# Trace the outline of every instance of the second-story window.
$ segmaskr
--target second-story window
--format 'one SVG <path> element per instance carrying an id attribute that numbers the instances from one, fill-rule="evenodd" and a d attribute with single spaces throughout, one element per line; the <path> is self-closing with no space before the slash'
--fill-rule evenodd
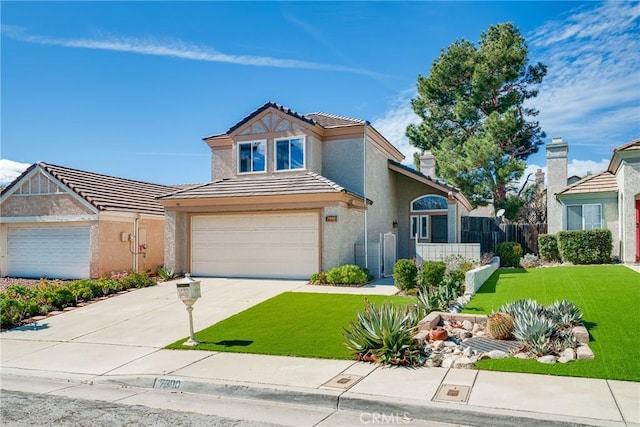
<path id="1" fill-rule="evenodd" d="M 303 137 L 297 137 L 299 138 L 279 139 L 275 141 L 275 170 L 279 171 L 286 170 L 304 169 L 305 165 L 305 141 Z"/>
<path id="2" fill-rule="evenodd" d="M 248 173 L 265 172 L 265 168 L 266 164 L 265 159 L 266 141 L 255 141 L 251 142 L 246 142 L 238 143 L 238 173 Z"/>

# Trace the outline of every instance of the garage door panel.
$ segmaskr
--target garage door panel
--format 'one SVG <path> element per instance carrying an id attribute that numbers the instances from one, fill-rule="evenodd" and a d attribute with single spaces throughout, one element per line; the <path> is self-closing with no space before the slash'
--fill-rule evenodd
<path id="1" fill-rule="evenodd" d="M 192 229 L 191 266 L 192 274 L 206 276 L 297 278 L 307 278 L 319 269 L 319 232 L 318 213 L 279 213 L 236 215 L 205 215 L 192 217 Z"/>
<path id="2" fill-rule="evenodd" d="M 67 279 L 72 278 L 89 278 L 90 249 L 90 232 L 88 227 L 12 227 L 8 229 L 7 262 L 7 275 L 17 277 L 29 277 L 38 278 L 42 277 Z"/>

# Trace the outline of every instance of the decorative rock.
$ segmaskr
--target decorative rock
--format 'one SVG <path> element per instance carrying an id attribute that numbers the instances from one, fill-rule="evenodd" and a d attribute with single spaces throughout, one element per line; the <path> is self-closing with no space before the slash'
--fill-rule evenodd
<path id="1" fill-rule="evenodd" d="M 418 341 L 419 343 L 423 343 L 428 340 L 429 332 L 428 330 L 419 330 L 417 334 L 414 337 L 414 339 Z"/>
<path id="2" fill-rule="evenodd" d="M 446 356 L 448 357 L 444 358 L 441 364 L 441 367 L 445 368 L 449 368 L 453 366 L 454 362 L 459 358 L 456 356 Z"/>
<path id="3" fill-rule="evenodd" d="M 520 352 L 514 355 L 515 358 L 523 359 L 527 359 L 530 357 L 526 354 L 528 353 Z"/>
<path id="4" fill-rule="evenodd" d="M 471 357 L 473 352 L 472 351 L 471 347 L 465 347 L 462 353 L 463 355 L 467 357 Z"/>
<path id="5" fill-rule="evenodd" d="M 487 335 L 486 334 L 484 331 L 481 330 L 475 333 L 475 335 L 479 337 L 483 337 Z"/>
<path id="6" fill-rule="evenodd" d="M 437 340 L 432 343 L 431 346 L 434 350 L 441 350 L 445 345 L 444 341 L 441 340 Z"/>
<path id="7" fill-rule="evenodd" d="M 470 369 L 474 367 L 475 365 L 472 360 L 471 361 L 468 357 L 462 356 L 455 360 L 453 364 L 453 368 L 460 369 Z"/>
<path id="8" fill-rule="evenodd" d="M 538 362 L 546 364 L 555 364 L 557 359 L 556 358 L 555 356 L 551 355 L 545 355 L 547 356 L 538 357 L 537 360 Z"/>
<path id="9" fill-rule="evenodd" d="M 588 344 L 589 342 L 589 334 L 587 330 L 584 326 L 577 326 L 572 329 L 572 333 L 575 337 L 578 342 L 579 343 L 584 344 Z"/>
<path id="10" fill-rule="evenodd" d="M 557 359 L 557 362 L 562 363 L 566 363 L 571 362 L 575 359 L 571 359 L 563 356 Z"/>
<path id="11" fill-rule="evenodd" d="M 482 330 L 482 326 L 476 323 L 475 323 L 472 328 L 472 333 L 475 334 L 476 334 Z"/>
<path id="12" fill-rule="evenodd" d="M 594 359 L 594 354 L 590 348 L 586 345 L 583 344 L 578 346 L 577 351 L 577 359 L 580 360 L 587 360 Z"/>
<path id="13" fill-rule="evenodd" d="M 455 347 L 458 345 L 455 342 L 451 341 L 444 341 L 444 346 L 447 347 Z"/>
<path id="14" fill-rule="evenodd" d="M 465 329 L 461 328 L 456 328 L 451 331 L 452 335 L 460 339 L 470 338 L 473 334 L 471 332 Z"/>
<path id="15" fill-rule="evenodd" d="M 560 355 L 560 357 L 566 358 L 570 360 L 575 360 L 576 358 L 576 354 L 575 350 L 571 348 L 566 348 Z"/>
<path id="16" fill-rule="evenodd" d="M 506 352 L 499 350 L 493 350 L 486 353 L 490 359 L 504 359 L 508 357 L 508 355 Z"/>
<path id="17" fill-rule="evenodd" d="M 473 323 L 468 320 L 464 320 L 462 323 L 463 328 L 468 331 L 472 331 L 473 327 Z"/>
<path id="18" fill-rule="evenodd" d="M 436 312 L 430 312 L 426 317 L 421 320 L 418 324 L 419 329 L 423 330 L 423 329 L 428 331 L 429 330 L 438 325 L 441 319 L 440 313 Z"/>
<path id="19" fill-rule="evenodd" d="M 426 360 L 425 365 L 425 366 L 430 367 L 439 367 L 442 361 L 442 360 L 439 355 L 438 357 L 433 357 Z"/>

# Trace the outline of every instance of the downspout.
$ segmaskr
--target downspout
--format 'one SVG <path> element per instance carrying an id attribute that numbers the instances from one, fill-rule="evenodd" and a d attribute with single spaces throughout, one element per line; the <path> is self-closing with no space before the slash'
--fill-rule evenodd
<path id="1" fill-rule="evenodd" d="M 364 214 L 364 246 L 365 266 L 368 270 L 368 227 L 367 216 L 368 206 L 366 192 L 367 175 L 366 172 L 366 157 L 367 133 L 367 129 L 368 123 L 365 119 L 364 124 L 363 149 L 363 189 L 364 205 L 365 209 Z"/>
<path id="2" fill-rule="evenodd" d="M 134 222 L 134 241 L 133 260 L 133 271 L 138 273 L 139 253 L 139 233 L 138 233 L 140 216 L 139 212 L 135 217 Z"/>

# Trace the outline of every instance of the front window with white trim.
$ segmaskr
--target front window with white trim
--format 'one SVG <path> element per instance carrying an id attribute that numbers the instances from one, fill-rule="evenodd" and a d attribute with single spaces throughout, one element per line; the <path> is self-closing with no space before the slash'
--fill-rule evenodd
<path id="1" fill-rule="evenodd" d="M 305 169 L 305 137 L 294 137 L 296 138 L 278 139 L 275 140 L 275 170 L 277 171 Z"/>
<path id="2" fill-rule="evenodd" d="M 567 230 L 581 230 L 602 229 L 602 206 L 599 204 L 585 204 L 583 205 L 571 205 L 567 206 Z"/>
<path id="3" fill-rule="evenodd" d="M 411 217 L 411 239 L 429 239 L 429 215 L 415 215 Z"/>
<path id="4" fill-rule="evenodd" d="M 265 159 L 266 155 L 266 141 L 260 141 L 242 142 L 238 143 L 238 173 L 254 173 L 265 172 L 266 163 Z"/>

